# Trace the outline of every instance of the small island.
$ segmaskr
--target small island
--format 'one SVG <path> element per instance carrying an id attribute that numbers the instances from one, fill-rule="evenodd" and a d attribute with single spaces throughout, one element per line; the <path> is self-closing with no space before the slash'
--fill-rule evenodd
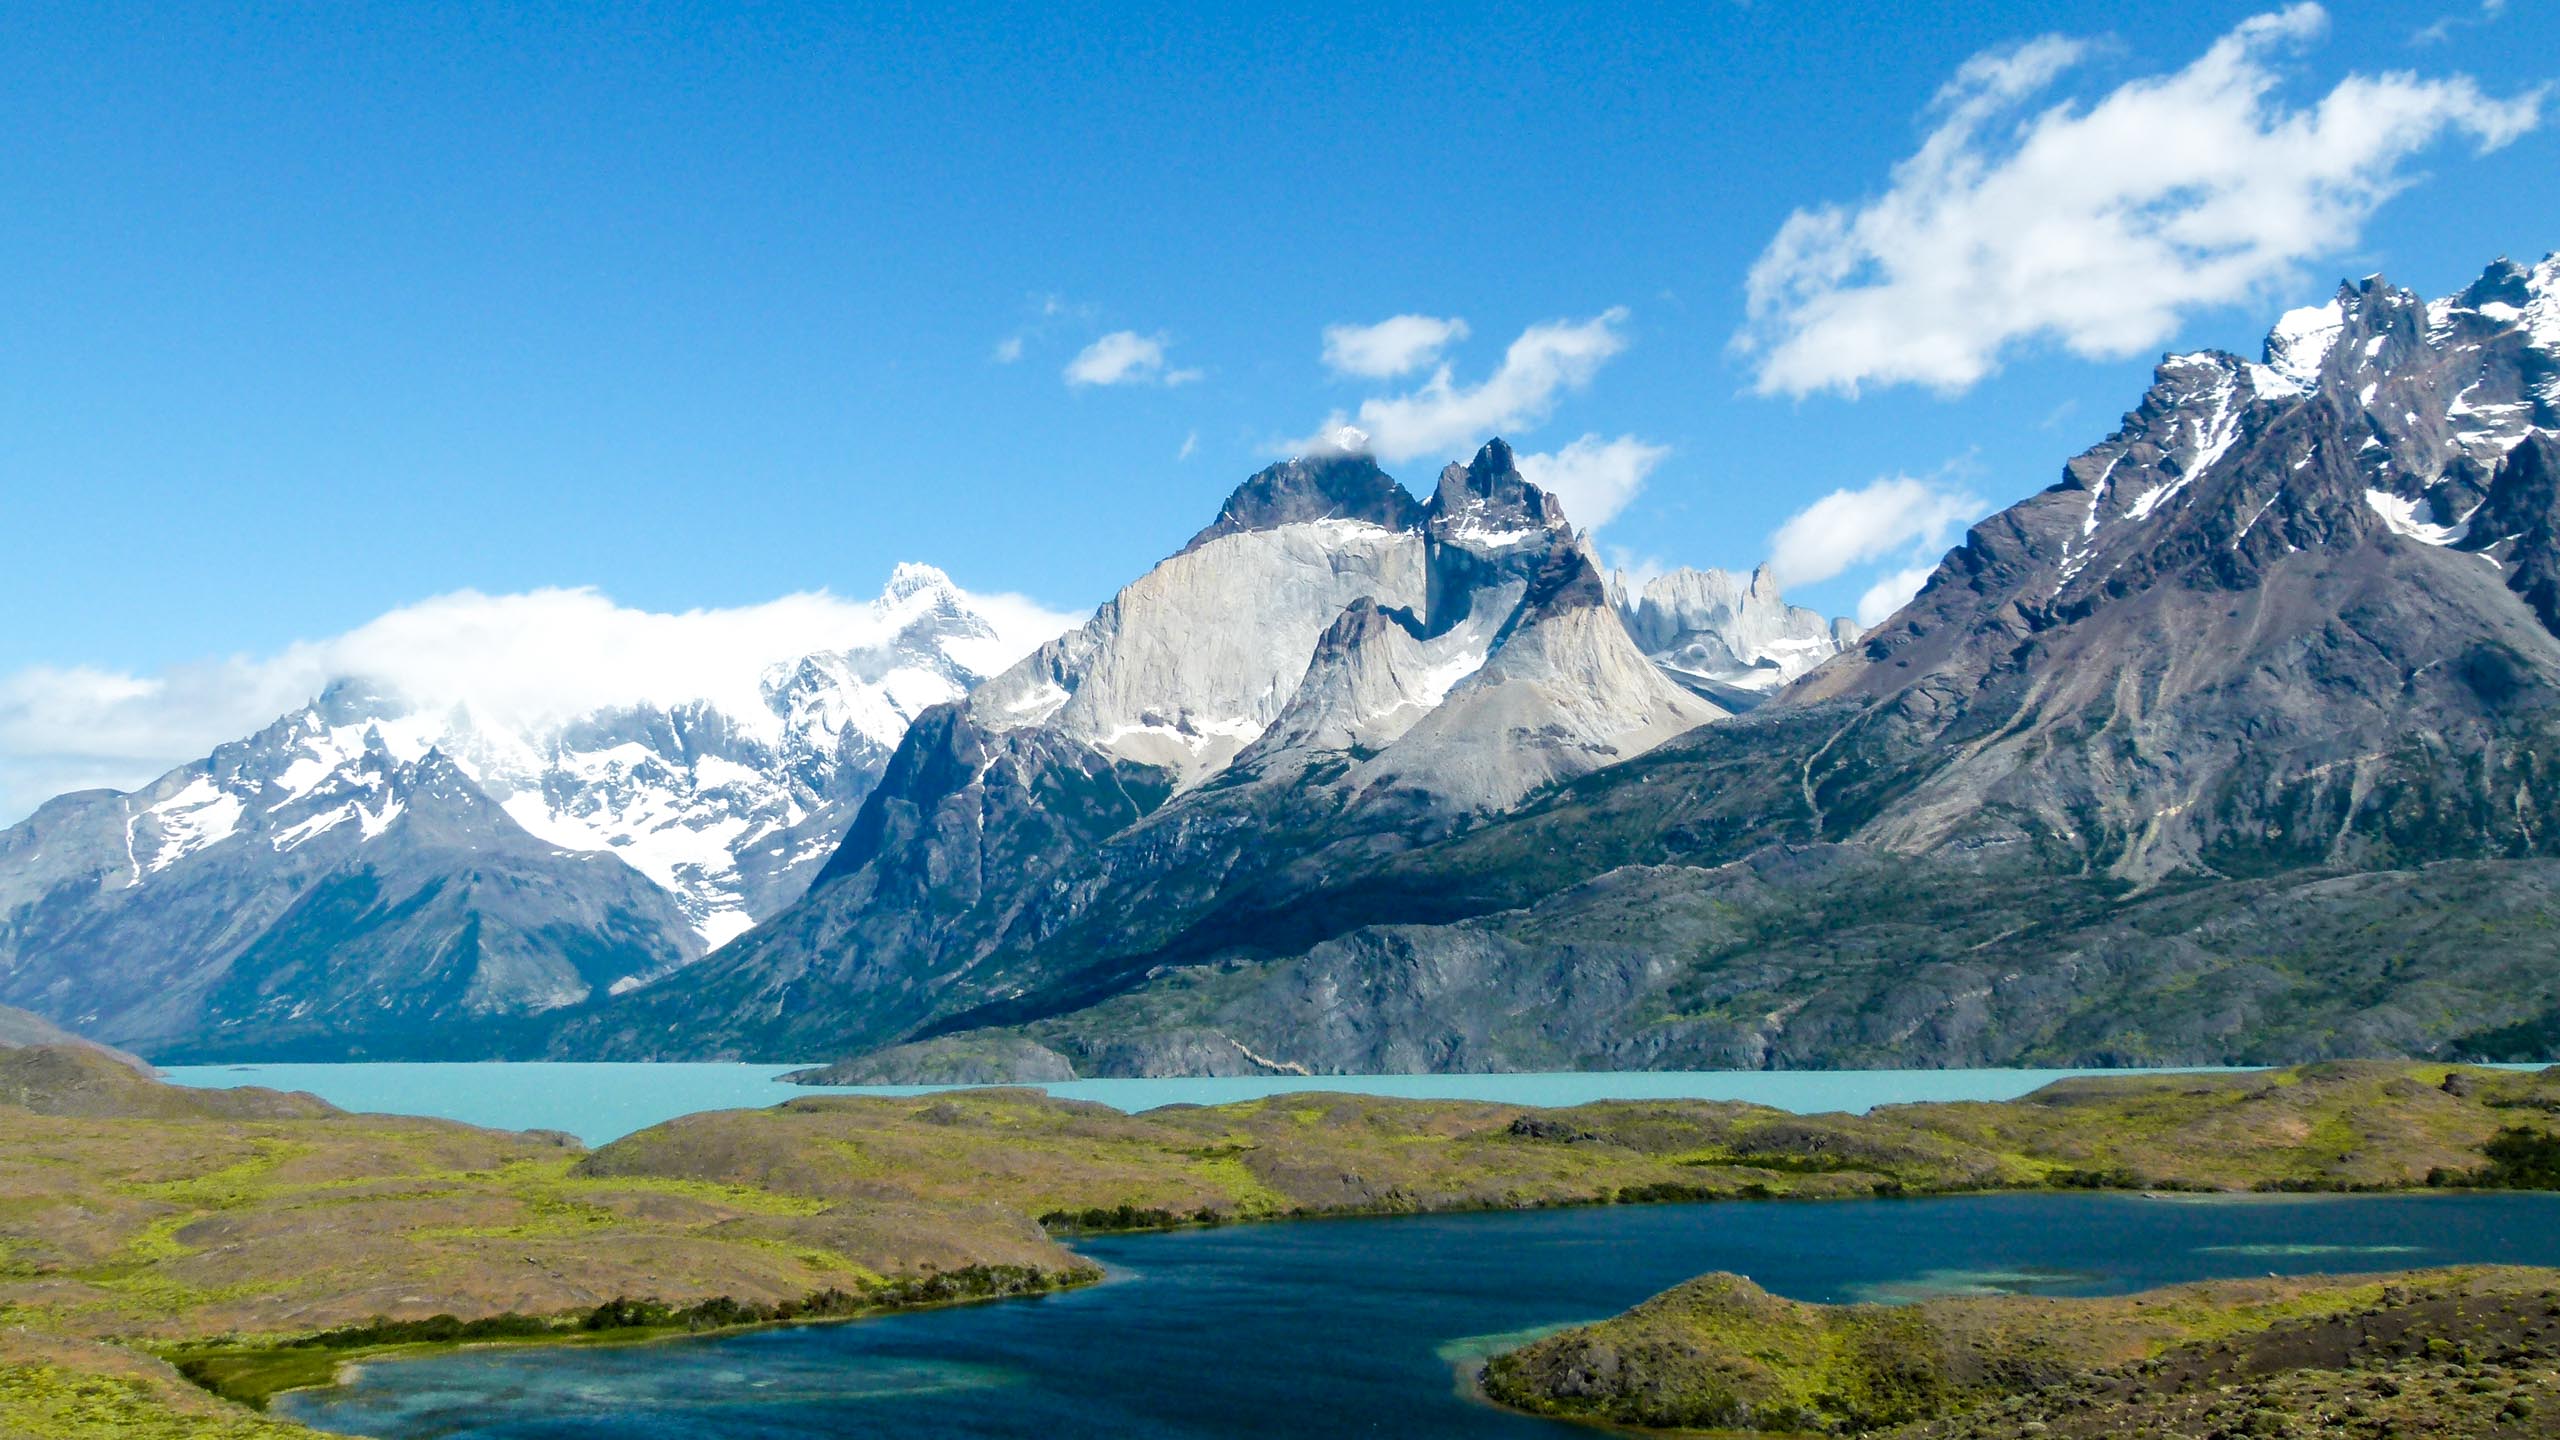
<path id="1" fill-rule="evenodd" d="M 2560 1270 L 2466 1268 L 2370 1277 L 2220 1281 L 2107 1298 L 1948 1298 L 1899 1307 L 1809 1305 L 1774 1297 L 1739 1275 L 1696 1278 L 1601 1324 L 1573 1329 L 1492 1358 L 1481 1379 L 1487 1396 L 1512 1409 L 1623 1428 L 1875 1436 L 1899 1440 L 2005 1440 L 2009 1437 L 2421 1437 L 2452 1440 L 2551 1435 L 2560 1409 Z"/>

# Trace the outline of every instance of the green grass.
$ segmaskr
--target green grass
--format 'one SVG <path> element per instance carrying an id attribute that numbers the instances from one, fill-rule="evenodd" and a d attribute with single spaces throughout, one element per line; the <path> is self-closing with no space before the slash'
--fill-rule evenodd
<path id="1" fill-rule="evenodd" d="M 1865 1434 L 1946 1419 L 2102 1372 L 2150 1377 L 2167 1368 L 2198 1393 L 2228 1390 L 2227 1380 L 2278 1365 L 2328 1363 L 2343 1369 L 2456 1352 L 2456 1333 L 2488 1348 L 2537 1342 L 2543 1318 L 2560 1299 L 2560 1271 L 2479 1268 L 2407 1274 L 2391 1279 L 2224 1281 L 2121 1297 L 2063 1300 L 2020 1297 L 1940 1299 L 1903 1307 L 1813 1305 L 1779 1299 L 1737 1275 L 1708 1275 L 1665 1292 L 1613 1319 L 1560 1332 L 1489 1358 L 1481 1383 L 1495 1401 L 1531 1413 L 1638 1428 Z M 2153 1433 L 2138 1426 L 2075 1434 Z"/>
<path id="2" fill-rule="evenodd" d="M 223 1398 L 259 1411 L 285 1391 L 333 1384 L 341 1366 L 352 1361 L 449 1350 L 460 1346 L 634 1344 L 674 1336 L 846 1319 L 1050 1292 L 1096 1282 L 1102 1273 L 1088 1266 L 1056 1272 L 992 1265 L 894 1281 L 864 1274 L 849 1276 L 853 1289 L 831 1287 L 780 1305 L 716 1297 L 682 1306 L 646 1299 L 618 1299 L 577 1314 L 542 1317 L 511 1314 L 467 1321 L 444 1315 L 420 1321 L 378 1321 L 333 1331 L 261 1342 L 221 1342 L 163 1347 L 161 1354 L 189 1380 Z"/>
<path id="3" fill-rule="evenodd" d="M 316 1431 L 223 1406 L 207 1397 L 187 1395 L 184 1386 L 128 1374 L 104 1374 L 54 1363 L 0 1363 L 0 1434 L 15 1440 L 320 1440 Z"/>

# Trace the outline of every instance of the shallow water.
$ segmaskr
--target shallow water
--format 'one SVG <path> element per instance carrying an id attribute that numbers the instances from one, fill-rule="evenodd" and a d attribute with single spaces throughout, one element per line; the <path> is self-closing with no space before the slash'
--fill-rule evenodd
<path id="1" fill-rule="evenodd" d="M 1460 1372 L 1469 1359 L 1554 1326 L 1605 1316 L 1698 1272 L 1733 1269 L 1794 1298 L 1828 1301 L 2022 1289 L 2055 1294 L 2115 1293 L 2192 1279 L 2477 1262 L 2560 1264 L 2560 1195 L 2469 1194 L 2383 1197 L 2266 1197 L 2190 1204 L 2122 1195 L 2009 1195 L 1902 1201 L 1736 1203 L 1271 1224 L 1079 1242 L 1114 1272 L 1112 1282 L 1073 1294 L 861 1321 L 610 1349 L 482 1349 L 367 1367 L 346 1387 L 280 1398 L 278 1409 L 310 1425 L 400 1440 L 820 1440 L 861 1436 L 1034 1437 L 1038 1440 L 1194 1440 L 1363 1434 L 1414 1437 L 1588 1436 L 1590 1432 L 1497 1412 L 1467 1399 Z"/>
<path id="2" fill-rule="evenodd" d="M 776 1077 L 799 1066 L 701 1063 L 386 1063 L 171 1066 L 162 1073 L 177 1083 L 218 1088 L 251 1085 L 310 1092 L 349 1110 L 434 1116 L 505 1129 L 560 1129 L 594 1146 L 686 1113 L 767 1105 L 816 1093 L 909 1095 L 946 1087 L 858 1087 L 827 1091 L 782 1083 Z M 2068 1076 L 2186 1072 L 2035 1069 L 1969 1070 L 1660 1072 L 1138 1079 L 1087 1080 L 1039 1086 L 1058 1096 L 1095 1101 L 1129 1113 L 1177 1103 L 1214 1104 L 1306 1090 L 1557 1106 L 1606 1099 L 1690 1098 L 1749 1101 L 1802 1113 L 1867 1110 L 1879 1105 L 1920 1101 L 2007 1100 Z"/>

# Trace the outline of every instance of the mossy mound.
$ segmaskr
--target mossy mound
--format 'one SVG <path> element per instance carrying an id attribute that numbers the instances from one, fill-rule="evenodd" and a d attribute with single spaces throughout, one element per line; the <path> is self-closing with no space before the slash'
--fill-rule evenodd
<path id="1" fill-rule="evenodd" d="M 1739 1275 L 1715 1274 L 1690 1281 L 1607 1323 L 1560 1335 L 1496 1358 L 1486 1367 L 1485 1388 L 1499 1402 L 1539 1413 L 1651 1427 L 1798 1432 L 1840 1428 L 1867 1429 L 1936 1412 L 1957 1384 L 1939 1336 L 1919 1312 L 1882 1307 L 1828 1308 L 1781 1300 Z"/>
<path id="2" fill-rule="evenodd" d="M 297 1440 L 320 1440 L 318 1432 L 250 1412 L 197 1389 L 164 1364 L 124 1349 L 17 1332 L 0 1332 L 0 1435 L 15 1440 Z"/>
<path id="3" fill-rule="evenodd" d="M 341 1113 L 315 1096 L 256 1088 L 202 1089 L 163 1084 L 120 1053 L 83 1043 L 0 1048 L 0 1105 L 17 1107 L 39 1115 L 88 1118 L 164 1118 L 275 1119 L 320 1117 Z"/>
<path id="4" fill-rule="evenodd" d="M 1488 1361 L 1482 1385 L 1497 1403 L 1541 1415 L 1640 1428 L 1920 1437 L 2391 1434 L 2393 1428 L 2298 1429 L 2295 1420 L 2392 1418 L 2400 1434 L 2506 1436 L 2555 1432 L 2501 1427 L 2539 1415 L 2551 1420 L 2536 1391 L 2560 1384 L 2560 1271 L 2479 1267 L 2396 1276 L 2231 1281 L 2091 1300 L 2012 1297 L 1937 1300 L 1907 1307 L 1810 1305 L 1774 1297 L 1742 1277 L 1715 1274 L 1685 1283 L 1611 1320 L 1554 1335 Z M 2338 1405 L 2284 1414 L 2267 1397 L 2335 1394 Z"/>

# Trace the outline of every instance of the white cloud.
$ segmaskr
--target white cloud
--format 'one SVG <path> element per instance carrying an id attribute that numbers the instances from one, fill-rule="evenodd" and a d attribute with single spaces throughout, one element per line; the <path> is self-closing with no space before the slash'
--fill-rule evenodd
<path id="1" fill-rule="evenodd" d="M 1323 332 L 1325 364 L 1340 375 L 1377 379 L 1395 378 L 1438 360 L 1447 346 L 1471 333 L 1464 320 L 1404 313 L 1369 326 L 1329 325 Z"/>
<path id="2" fill-rule="evenodd" d="M 1354 420 L 1337 412 L 1314 436 L 1295 445 L 1303 453 L 1342 445 L 1341 435 L 1355 432 L 1378 457 L 1388 462 L 1469 451 L 1495 433 L 1527 429 L 1545 420 L 1562 394 L 1587 385 L 1601 364 L 1625 348 L 1620 328 L 1628 313 L 1620 306 L 1584 322 L 1558 321 L 1530 326 L 1507 348 L 1502 365 L 1479 385 L 1459 386 L 1445 363 L 1417 389 L 1404 395 L 1364 400 Z"/>
<path id="3" fill-rule="evenodd" d="M 1166 356 L 1167 338 L 1161 334 L 1150 336 L 1124 330 L 1106 334 L 1087 346 L 1065 367 L 1064 377 L 1070 386 L 1111 386 L 1129 384 L 1181 385 L 1201 378 L 1202 372 L 1195 369 L 1168 369 Z"/>
<path id="4" fill-rule="evenodd" d="M 1630 434 L 1606 441 L 1596 434 L 1586 434 L 1553 454 L 1518 454 L 1515 460 L 1524 478 L 1561 500 L 1565 517 L 1586 530 L 1599 528 L 1620 513 L 1642 488 L 1645 479 L 1670 452 L 1668 447 L 1649 444 Z"/>
<path id="5" fill-rule="evenodd" d="M 1863 592 L 1855 607 L 1855 616 L 1860 628 L 1870 628 L 1888 618 L 1918 593 L 1935 569 L 1935 565 L 1923 564 L 1894 572 L 1881 578 Z"/>
<path id="6" fill-rule="evenodd" d="M 2490 24 L 2502 17 L 2507 10 L 2507 0 L 2482 0 L 2477 10 L 2466 13 L 2458 12 L 2443 16 L 2413 34 L 2410 42 L 2417 45 L 2430 45 L 2446 42 L 2459 29 Z"/>
<path id="7" fill-rule="evenodd" d="M 884 640 L 892 627 L 873 604 L 815 591 L 744 607 L 661 613 L 621 606 L 592 589 L 549 589 L 508 596 L 459 591 L 395 610 L 349 632 L 259 657 L 233 655 L 141 676 L 88 667 L 34 667 L 0 677 L 0 824 L 65 790 L 91 787 L 134 788 L 224 742 L 244 737 L 308 701 L 334 679 L 362 676 L 420 704 L 467 706 L 476 717 L 501 725 L 539 725 L 607 706 L 709 700 L 742 715 L 759 709 L 762 673 L 777 661 Z M 966 660 L 981 671 L 998 669 L 1079 621 L 1019 596 L 968 593 L 965 598 L 999 633 Z"/>
<path id="8" fill-rule="evenodd" d="M 1761 393 L 1856 392 L 1862 384 L 1912 383 L 1957 392 L 1985 377 L 2014 346 L 2047 340 L 2085 357 L 2125 356 L 2162 344 L 2190 310 L 2260 298 L 2310 260 L 2352 248 L 2374 209 L 2414 181 L 2406 162 L 2442 136 L 2462 134 L 2486 152 L 2508 143 L 2540 123 L 2541 90 L 2505 101 L 2486 96 L 2472 79 L 2351 74 L 2311 106 L 2293 109 L 2275 96 L 2277 56 L 2322 34 L 2328 17 L 2312 3 L 2248 19 L 2183 70 L 2130 81 L 2086 107 L 2067 101 L 2036 109 L 2052 82 L 2086 55 L 2084 44 L 2052 36 L 1969 60 L 1936 100 L 1936 125 L 1915 154 L 1895 167 L 1888 192 L 1855 208 L 1832 205 L 1793 213 L 1752 268 L 1748 322 L 1735 344 L 1754 364 Z"/>
<path id="9" fill-rule="evenodd" d="M 1176 457 L 1177 463 L 1189 460 L 1198 450 L 1198 433 L 1196 429 L 1187 433 L 1185 438 L 1178 450 Z"/>
<path id="10" fill-rule="evenodd" d="M 1933 559 L 1957 528 L 1983 512 L 1983 501 L 1937 480 L 1895 474 L 1855 490 L 1837 489 L 1794 514 L 1772 537 L 1769 564 L 1782 587 L 1814 583 L 1896 555 Z"/>
<path id="11" fill-rule="evenodd" d="M 1045 341 L 1055 330 L 1066 324 L 1090 325 L 1100 315 L 1100 307 L 1090 302 L 1071 301 L 1061 294 L 1047 293 L 1028 296 L 1026 307 L 1029 318 L 1012 333 L 997 341 L 991 352 L 992 363 L 1008 365 L 1020 362 L 1031 343 Z"/>

